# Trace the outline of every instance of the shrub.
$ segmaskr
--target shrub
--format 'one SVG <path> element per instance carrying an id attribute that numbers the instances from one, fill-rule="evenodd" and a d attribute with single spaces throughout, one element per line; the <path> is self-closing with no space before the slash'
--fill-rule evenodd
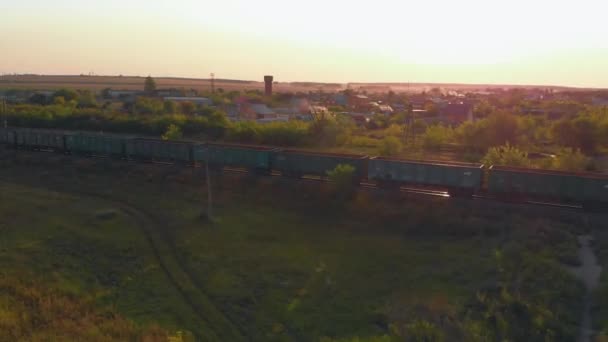
<path id="1" fill-rule="evenodd" d="M 397 138 L 393 136 L 386 136 L 381 142 L 379 150 L 379 154 L 383 156 L 392 156 L 396 155 L 400 153 L 403 147 L 401 141 Z"/>

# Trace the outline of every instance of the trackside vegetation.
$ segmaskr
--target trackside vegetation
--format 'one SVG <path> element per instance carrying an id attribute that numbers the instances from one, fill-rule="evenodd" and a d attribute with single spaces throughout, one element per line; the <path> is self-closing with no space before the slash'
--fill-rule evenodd
<path id="1" fill-rule="evenodd" d="M 35 93 L 25 103 L 9 105 L 4 115 L 11 126 L 81 130 L 136 134 L 158 137 L 165 136 L 169 129 L 179 129 L 185 138 L 220 140 L 244 143 L 302 147 L 348 153 L 375 154 L 387 156 L 479 162 L 483 159 L 492 159 L 493 149 L 509 146 L 510 151 L 498 160 L 513 166 L 556 169 L 571 171 L 599 170 L 605 166 L 594 158 L 608 151 L 608 114 L 606 107 L 592 105 L 590 100 L 582 95 L 569 94 L 572 98 L 581 97 L 581 101 L 545 100 L 529 100 L 521 93 L 515 90 L 481 100 L 473 98 L 475 120 L 451 125 L 433 120 L 427 115 L 437 115 L 438 109 L 433 106 L 426 108 L 426 117 L 415 117 L 405 110 L 388 115 L 376 113 L 368 117 L 366 122 L 355 124 L 353 117 L 340 113 L 346 109 L 342 106 L 329 106 L 332 111 L 309 121 L 276 122 L 261 124 L 254 121 L 230 121 L 223 110 L 239 99 L 275 106 L 285 106 L 295 94 L 276 94 L 269 98 L 254 91 L 203 93 L 214 101 L 215 107 L 196 105 L 191 102 L 176 102 L 156 97 L 152 78 L 145 81 L 146 91 L 139 96 L 122 102 L 112 101 L 107 92 L 102 92 L 101 100 L 88 90 L 59 89 L 50 97 Z M 386 98 L 406 105 L 412 100 L 406 95 L 393 94 Z M 523 153 L 521 157 L 509 158 L 514 148 Z M 20 93 L 18 90 L 6 90 L 6 94 Z M 548 113 L 543 115 L 535 114 L 538 110 Z M 434 91 L 434 95 L 441 95 L 441 91 Z"/>

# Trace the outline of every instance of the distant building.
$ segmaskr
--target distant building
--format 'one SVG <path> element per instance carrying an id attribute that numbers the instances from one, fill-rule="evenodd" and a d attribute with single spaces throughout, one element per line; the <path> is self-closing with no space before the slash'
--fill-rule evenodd
<path id="1" fill-rule="evenodd" d="M 197 105 L 206 106 L 211 106 L 213 105 L 213 101 L 211 99 L 203 97 L 165 97 L 164 99 L 165 101 L 184 102 L 190 102 Z"/>
<path id="2" fill-rule="evenodd" d="M 607 99 L 600 97 L 593 97 L 592 100 L 592 104 L 596 106 L 608 106 L 608 99 Z"/>
<path id="3" fill-rule="evenodd" d="M 168 88 L 166 89 L 157 89 L 156 92 L 155 92 L 157 96 L 162 97 L 194 97 L 198 94 L 192 89 L 188 90 L 186 90 L 182 88 Z"/>
<path id="4" fill-rule="evenodd" d="M 381 113 L 388 116 L 393 114 L 394 112 L 393 108 L 389 105 L 384 104 L 380 104 L 375 108 L 377 112 Z"/>
<path id="5" fill-rule="evenodd" d="M 302 114 L 307 113 L 311 112 L 310 111 L 311 106 L 308 100 L 309 99 L 301 98 L 293 98 L 290 102 L 290 106 L 293 112 Z"/>
<path id="6" fill-rule="evenodd" d="M 255 103 L 243 102 L 238 104 L 237 103 L 238 118 L 242 120 L 248 120 L 271 119 L 276 119 L 279 115 L 265 104 Z"/>
<path id="7" fill-rule="evenodd" d="M 348 96 L 342 93 L 338 93 L 333 96 L 333 100 L 336 105 L 345 106 L 347 106 L 349 101 L 348 100 Z"/>

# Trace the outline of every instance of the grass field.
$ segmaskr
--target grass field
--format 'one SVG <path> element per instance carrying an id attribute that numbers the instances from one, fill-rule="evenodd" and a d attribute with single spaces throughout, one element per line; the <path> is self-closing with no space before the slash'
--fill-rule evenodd
<path id="1" fill-rule="evenodd" d="M 450 331 L 450 322 L 460 321 L 475 305 L 477 292 L 494 288 L 503 274 L 496 260 L 496 250 L 501 250 L 517 274 L 520 289 L 537 304 L 549 308 L 565 337 L 576 334 L 582 288 L 562 265 L 576 263 L 576 239 L 582 220 L 577 214 L 519 207 L 412 197 L 389 197 L 363 192 L 347 203 L 335 199 L 330 188 L 314 183 L 288 181 L 270 178 L 254 179 L 239 175 L 214 176 L 214 225 L 199 218 L 207 195 L 200 175 L 170 167 L 79 159 L 49 154 L 22 153 L 16 157 L 9 153 L 0 160 L 0 228 L 3 237 L 0 249 L 0 268 L 3 274 L 19 280 L 32 279 L 61 294 L 90 299 L 99 310 L 112 309 L 141 328 L 155 323 L 172 334 L 179 330 L 191 331 L 199 340 L 317 341 L 321 338 L 343 338 L 393 335 L 416 319 L 426 319 Z M 463 339 L 456 334 L 447 340 Z"/>

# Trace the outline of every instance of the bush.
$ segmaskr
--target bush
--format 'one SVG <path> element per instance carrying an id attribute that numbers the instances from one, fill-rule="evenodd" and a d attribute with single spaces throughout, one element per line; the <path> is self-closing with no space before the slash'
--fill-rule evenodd
<path id="1" fill-rule="evenodd" d="M 170 124 L 166 132 L 162 135 L 162 139 L 165 140 L 178 140 L 182 138 L 182 133 L 180 128 L 174 124 Z"/>
<path id="2" fill-rule="evenodd" d="M 379 154 L 383 156 L 392 156 L 396 155 L 400 153 L 403 147 L 401 141 L 397 138 L 393 136 L 386 136 L 381 142 L 379 150 Z"/>
<path id="3" fill-rule="evenodd" d="M 517 148 L 508 144 L 502 146 L 494 147 L 490 148 L 486 155 L 482 160 L 482 162 L 488 165 L 500 165 L 511 166 L 526 167 L 530 165 L 527 153 L 523 151 L 521 151 Z"/>
<path id="4" fill-rule="evenodd" d="M 338 194 L 347 197 L 351 195 L 354 188 L 355 174 L 356 169 L 352 165 L 344 164 L 338 164 L 336 168 L 327 172 L 329 178 Z"/>
<path id="5" fill-rule="evenodd" d="M 356 147 L 368 147 L 377 148 L 379 145 L 380 141 L 376 139 L 371 138 L 364 136 L 353 136 L 350 141 L 350 145 Z"/>
<path id="6" fill-rule="evenodd" d="M 583 171 L 587 169 L 591 160 L 586 156 L 579 150 L 574 150 L 571 148 L 564 148 L 559 151 L 555 159 L 553 159 L 552 168 L 560 170 L 571 171 Z"/>

